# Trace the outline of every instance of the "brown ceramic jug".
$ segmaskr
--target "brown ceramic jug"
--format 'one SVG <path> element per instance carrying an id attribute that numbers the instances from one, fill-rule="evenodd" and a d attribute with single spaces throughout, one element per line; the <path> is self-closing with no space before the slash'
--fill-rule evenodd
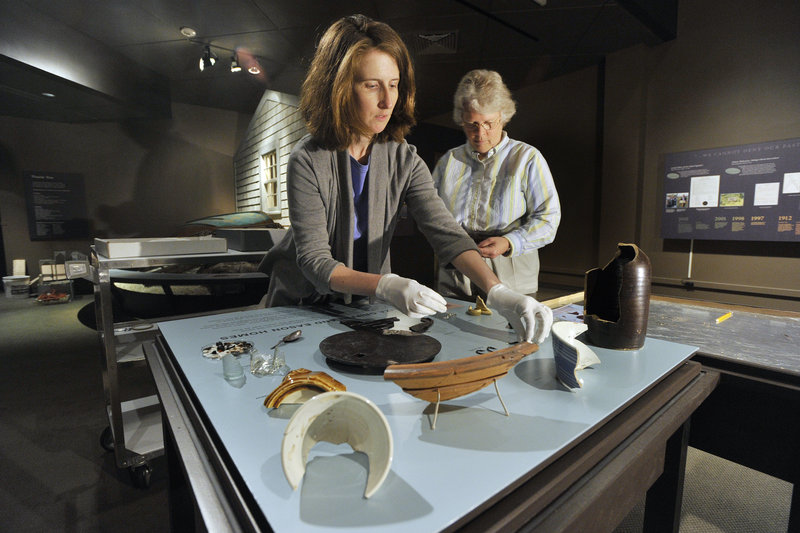
<path id="1" fill-rule="evenodd" d="M 616 255 L 605 267 L 588 270 L 585 277 L 584 298 L 584 323 L 588 325 L 587 337 L 594 346 L 620 350 L 635 350 L 644 346 L 649 310 L 651 279 L 651 264 L 646 254 L 634 244 L 619 243 Z"/>

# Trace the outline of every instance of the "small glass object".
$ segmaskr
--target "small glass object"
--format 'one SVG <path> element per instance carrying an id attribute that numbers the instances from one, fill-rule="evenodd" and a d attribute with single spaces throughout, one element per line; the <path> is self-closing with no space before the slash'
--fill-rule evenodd
<path id="1" fill-rule="evenodd" d="M 276 348 L 270 353 L 264 354 L 255 349 L 251 353 L 250 371 L 254 376 L 276 375 L 284 375 L 288 373 L 290 369 L 285 362 L 285 356 L 284 352 Z"/>
<path id="2" fill-rule="evenodd" d="M 226 354 L 222 356 L 223 369 L 223 373 L 226 380 L 233 382 L 244 378 L 244 371 L 238 359 L 234 356 L 230 354 Z"/>

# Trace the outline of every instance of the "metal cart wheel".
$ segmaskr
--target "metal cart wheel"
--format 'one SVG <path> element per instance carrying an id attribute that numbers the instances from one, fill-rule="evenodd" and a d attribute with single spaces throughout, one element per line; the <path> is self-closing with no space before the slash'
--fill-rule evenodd
<path id="1" fill-rule="evenodd" d="M 136 488 L 146 489 L 150 487 L 151 481 L 152 469 L 148 463 L 130 467 L 129 470 L 132 482 Z"/>
<path id="2" fill-rule="evenodd" d="M 108 426 L 102 431 L 100 438 L 100 444 L 103 449 L 107 451 L 113 451 L 115 447 L 114 443 L 112 430 L 110 426 Z"/>

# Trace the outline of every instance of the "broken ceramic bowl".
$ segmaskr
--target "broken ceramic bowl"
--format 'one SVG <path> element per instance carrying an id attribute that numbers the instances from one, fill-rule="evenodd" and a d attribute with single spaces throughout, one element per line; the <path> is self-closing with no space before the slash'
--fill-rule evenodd
<path id="1" fill-rule="evenodd" d="M 601 363 L 595 352 L 577 338 L 577 337 L 588 330 L 587 324 L 561 321 L 553 324 L 552 329 L 553 349 L 556 366 L 557 378 L 567 387 L 573 389 L 583 387 L 583 380 L 577 376 L 577 372 L 587 367 Z"/>
<path id="2" fill-rule="evenodd" d="M 291 404 L 303 403 L 320 393 L 334 391 L 343 391 L 347 388 L 341 383 L 323 371 L 313 371 L 302 368 L 291 371 L 286 375 L 280 385 L 270 393 L 264 401 L 264 405 L 269 408 L 276 408 L 284 403 Z"/>
<path id="3" fill-rule="evenodd" d="M 390 470 L 393 456 L 393 440 L 389 424 L 380 409 L 370 400 L 358 394 L 346 391 L 333 391 L 320 394 L 305 402 L 292 416 L 284 432 L 281 454 L 283 471 L 287 480 L 293 489 L 297 488 L 305 473 L 309 453 L 316 443 L 322 441 L 338 444 L 347 443 L 355 451 L 367 454 L 369 468 L 364 497 L 369 498 L 380 488 Z"/>

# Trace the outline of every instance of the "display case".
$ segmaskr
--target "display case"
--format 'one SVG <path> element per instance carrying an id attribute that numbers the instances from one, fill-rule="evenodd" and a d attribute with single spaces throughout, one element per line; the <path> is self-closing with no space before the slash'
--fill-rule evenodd
<path id="1" fill-rule="evenodd" d="M 123 401 L 120 385 L 125 381 L 124 368 L 128 363 L 144 360 L 144 347 L 155 339 L 159 328 L 149 320 L 139 319 L 115 322 L 113 284 L 122 271 L 130 270 L 133 278 L 139 270 L 162 266 L 179 265 L 216 264 L 222 262 L 259 261 L 264 254 L 265 250 L 244 252 L 229 250 L 223 252 L 170 255 L 158 255 L 110 258 L 103 255 L 93 245 L 86 275 L 93 283 L 96 321 L 101 350 L 101 361 L 105 403 L 109 424 L 100 437 L 102 447 L 114 453 L 117 467 L 129 469 L 133 483 L 143 488 L 149 486 L 152 472 L 150 460 L 163 454 L 163 439 L 160 412 L 161 408 L 156 395 L 146 396 Z M 261 286 L 266 288 L 267 276 L 261 273 L 237 274 L 214 274 L 214 283 L 239 282 L 244 278 L 260 278 Z M 163 321 L 170 318 L 158 318 Z"/>
<path id="2" fill-rule="evenodd" d="M 189 531 L 256 531 L 338 533 L 347 530 L 393 533 L 415 531 L 611 531 L 646 494 L 644 531 L 677 531 L 689 417 L 715 387 L 719 376 L 688 360 L 696 348 L 650 338 L 641 350 L 631 351 L 593 347 L 602 363 L 584 372 L 585 387 L 572 391 L 557 382 L 552 340 L 548 339 L 489 387 L 435 404 L 403 391 L 382 372 L 369 372 L 360 363 L 344 364 L 323 346 L 325 340 L 352 333 L 348 323 L 392 322 L 394 332 L 408 331 L 418 323 L 385 303 L 280 308 L 276 307 L 159 323 L 159 337 L 145 352 L 162 403 L 168 461 L 171 530 Z M 217 339 L 245 338 L 257 349 L 268 350 L 288 332 L 302 328 L 301 338 L 281 346 L 288 366 L 313 372 L 322 371 L 349 391 L 370 401 L 383 413 L 392 437 L 390 468 L 380 489 L 367 498 L 365 488 L 376 464 L 386 465 L 377 451 L 363 453 L 349 441 L 320 442 L 313 421 L 315 436 L 302 444 L 306 471 L 300 483 L 286 472 L 287 435 L 303 406 L 266 407 L 265 400 L 282 382 L 282 376 L 248 374 L 241 383 L 225 379 L 224 361 L 201 356 L 202 348 Z M 468 315 L 469 302 L 450 300 L 448 312 L 436 315 L 424 334 L 441 344 L 432 365 L 457 364 L 489 350 L 498 354 L 516 339 L 502 315 Z M 335 425 L 339 415 L 326 410 L 325 421 Z M 443 398 L 450 382 L 442 385 Z M 395 340 L 410 336 L 388 335 Z"/>

